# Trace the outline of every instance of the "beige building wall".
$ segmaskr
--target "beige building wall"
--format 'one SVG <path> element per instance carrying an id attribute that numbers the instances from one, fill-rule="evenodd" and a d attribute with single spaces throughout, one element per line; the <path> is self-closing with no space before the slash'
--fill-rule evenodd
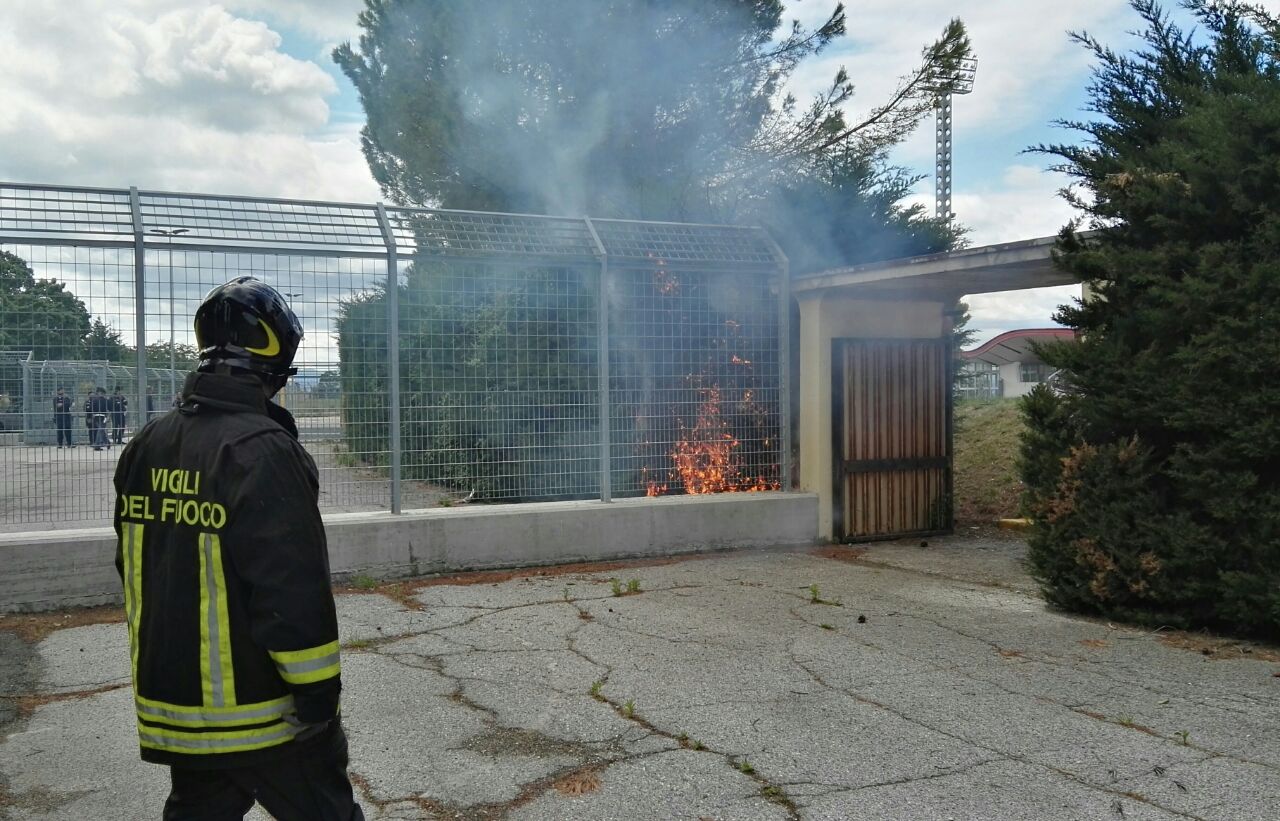
<path id="1" fill-rule="evenodd" d="M 800 309 L 800 485 L 802 490 L 818 495 L 818 534 L 820 539 L 833 539 L 833 504 L 835 492 L 833 477 L 835 454 L 833 450 L 832 341 L 843 338 L 886 339 L 935 338 L 947 336 L 951 330 L 951 319 L 943 312 L 951 308 L 955 301 L 857 299 L 828 292 L 814 291 L 797 293 Z"/>
<path id="2" fill-rule="evenodd" d="M 1004 398 L 1018 398 L 1031 392 L 1039 382 L 1021 382 L 1021 362 L 1012 362 L 1000 366 L 999 371 L 1002 382 L 1002 394 Z"/>

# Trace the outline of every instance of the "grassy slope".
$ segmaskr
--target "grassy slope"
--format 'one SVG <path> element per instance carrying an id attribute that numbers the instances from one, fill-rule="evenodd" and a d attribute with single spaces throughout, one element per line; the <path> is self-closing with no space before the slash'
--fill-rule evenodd
<path id="1" fill-rule="evenodd" d="M 1017 475 L 1016 462 L 1020 433 L 1023 426 L 1016 400 L 956 402 L 955 411 L 955 500 L 957 520 L 962 522 L 989 521 L 1000 518 L 1017 516 L 1022 485 Z"/>

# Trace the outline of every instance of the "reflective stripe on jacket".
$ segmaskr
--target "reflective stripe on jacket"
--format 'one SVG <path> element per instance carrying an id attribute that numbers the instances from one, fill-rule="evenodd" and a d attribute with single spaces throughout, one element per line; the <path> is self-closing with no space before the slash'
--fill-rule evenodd
<path id="1" fill-rule="evenodd" d="M 267 401 L 256 377 L 194 373 L 188 377 L 181 406 L 146 426 L 125 449 L 115 472 L 117 563 L 124 589 L 141 756 L 156 763 L 200 767 L 240 767 L 281 753 L 300 733 L 337 716 L 340 675 L 338 636 L 325 536 L 318 510 L 318 481 L 314 463 L 296 440 L 296 428 L 288 412 Z"/>

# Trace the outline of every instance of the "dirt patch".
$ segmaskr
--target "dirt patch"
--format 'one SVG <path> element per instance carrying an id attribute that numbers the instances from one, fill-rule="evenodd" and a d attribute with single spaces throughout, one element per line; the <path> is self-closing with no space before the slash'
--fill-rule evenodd
<path id="1" fill-rule="evenodd" d="M 812 556 L 853 563 L 868 553 L 866 548 L 835 545 L 828 545 L 811 551 Z"/>
<path id="2" fill-rule="evenodd" d="M 23 719 L 29 718 L 38 708 L 49 704 L 70 701 L 85 699 L 93 696 L 131 686 L 129 683 L 105 685 L 94 689 L 64 693 L 48 694 L 36 694 L 8 695 L 0 697 L 14 705 L 19 716 Z"/>
<path id="3" fill-rule="evenodd" d="M 1084 639 L 1077 642 L 1083 646 L 1092 649 L 1099 649 L 1109 647 L 1109 642 L 1101 639 Z"/>
<path id="4" fill-rule="evenodd" d="M 447 586 L 496 585 L 507 581 L 578 575 L 586 576 L 627 569 L 669 565 L 706 558 L 704 554 L 610 562 L 578 563 L 540 567 L 515 568 L 506 570 L 466 572 L 371 585 L 345 585 L 335 588 L 337 594 L 364 594 L 375 592 L 393 599 L 410 609 L 421 609 L 421 604 L 414 598 L 415 594 L 428 587 Z"/>
<path id="5" fill-rule="evenodd" d="M 1161 634 L 1159 641 L 1166 646 L 1198 653 L 1212 660 L 1244 659 L 1275 663 L 1280 663 L 1280 647 L 1199 634 L 1175 632 Z"/>
<path id="6" fill-rule="evenodd" d="M 12 633 L 28 643 L 36 644 L 54 632 L 63 629 L 99 624 L 120 623 L 126 621 L 123 608 L 112 606 L 97 607 L 35 614 L 12 614 L 0 615 L 0 631 Z"/>
<path id="7" fill-rule="evenodd" d="M 552 783 L 552 788 L 563 795 L 570 796 L 578 796 L 594 792 L 601 786 L 600 772 L 604 769 L 601 765 L 594 767 L 587 767 L 569 774 Z"/>
<path id="8" fill-rule="evenodd" d="M 494 727 L 468 740 L 459 748 L 493 757 L 520 756 L 553 757 L 562 757 L 569 756 L 581 758 L 591 754 L 590 746 L 579 743 L 557 739 L 533 730 L 504 727 Z"/>

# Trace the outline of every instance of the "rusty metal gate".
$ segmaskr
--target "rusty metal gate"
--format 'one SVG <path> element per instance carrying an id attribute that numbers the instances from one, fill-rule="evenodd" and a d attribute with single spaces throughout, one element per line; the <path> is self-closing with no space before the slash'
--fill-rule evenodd
<path id="1" fill-rule="evenodd" d="M 951 351 L 948 339 L 865 340 L 861 339 L 838 339 L 833 342 L 834 452 L 835 493 L 834 532 L 839 541 L 860 541 L 942 533 L 952 528 L 952 436 Z"/>

